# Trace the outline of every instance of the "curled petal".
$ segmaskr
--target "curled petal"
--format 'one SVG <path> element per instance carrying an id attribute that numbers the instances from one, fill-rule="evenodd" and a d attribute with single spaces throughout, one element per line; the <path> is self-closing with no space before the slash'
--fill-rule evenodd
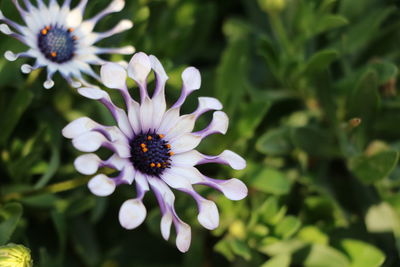
<path id="1" fill-rule="evenodd" d="M 209 135 L 217 133 L 224 134 L 225 134 L 228 128 L 229 123 L 229 119 L 225 112 L 219 111 L 217 111 L 213 113 L 213 118 L 210 124 L 204 129 L 200 131 L 193 133 L 193 134 L 201 136 L 203 138 L 207 137 Z"/>
<path id="2" fill-rule="evenodd" d="M 187 67 L 182 74 L 182 77 L 183 83 L 181 95 L 174 105 L 173 104 L 172 108 L 177 108 L 181 106 L 183 104 L 187 97 L 189 95 L 194 91 L 199 89 L 201 85 L 201 77 L 200 73 L 197 68 L 191 67 Z"/>
<path id="3" fill-rule="evenodd" d="M 98 123 L 87 117 L 81 117 L 71 122 L 66 126 L 63 128 L 62 133 L 64 137 L 69 138 L 71 139 L 76 137 L 91 130 L 99 125 Z"/>
<path id="4" fill-rule="evenodd" d="M 194 114 L 196 118 L 196 119 L 201 115 L 206 112 L 210 110 L 221 110 L 223 106 L 222 106 L 221 102 L 217 99 L 212 97 L 199 97 L 198 100 L 199 103 L 197 109 L 191 114 Z"/>
<path id="5" fill-rule="evenodd" d="M 73 138 L 72 142 L 75 148 L 83 152 L 93 152 L 99 149 L 102 145 L 103 144 L 107 142 L 107 139 L 101 134 L 97 132 L 88 132 Z"/>
<path id="6" fill-rule="evenodd" d="M 141 52 L 139 52 L 134 55 L 128 65 L 128 76 L 133 79 L 135 80 L 139 87 L 142 102 L 148 94 L 147 89 L 147 77 L 149 74 L 151 70 L 151 63 L 149 58 L 145 53 Z"/>
<path id="7" fill-rule="evenodd" d="M 218 209 L 215 203 L 212 201 L 203 198 L 197 201 L 199 209 L 198 219 L 201 225 L 205 227 L 206 229 L 213 230 L 217 228 L 219 224 L 219 214 Z"/>
<path id="8" fill-rule="evenodd" d="M 89 190 L 94 194 L 98 196 L 107 196 L 113 193 L 116 187 L 116 185 L 112 179 L 103 174 L 99 174 L 95 176 L 89 181 L 88 186 Z"/>
<path id="9" fill-rule="evenodd" d="M 146 209 L 141 200 L 137 199 L 131 199 L 126 201 L 122 204 L 122 205 L 119 212 L 119 220 L 122 227 L 129 230 L 133 229 L 139 226 L 143 222 L 146 217 L 147 212 Z"/>
<path id="10" fill-rule="evenodd" d="M 161 231 L 162 235 L 165 240 L 168 240 L 170 235 L 170 231 L 172 223 L 172 214 L 171 212 L 167 212 L 163 214 L 161 221 L 160 228 L 161 226 Z"/>
<path id="11" fill-rule="evenodd" d="M 151 67 L 154 71 L 156 78 L 156 85 L 154 93 L 154 97 L 155 96 L 160 93 L 163 93 L 166 81 L 168 80 L 168 76 L 165 71 L 161 63 L 155 56 L 151 55 L 149 57 L 151 65 Z"/>

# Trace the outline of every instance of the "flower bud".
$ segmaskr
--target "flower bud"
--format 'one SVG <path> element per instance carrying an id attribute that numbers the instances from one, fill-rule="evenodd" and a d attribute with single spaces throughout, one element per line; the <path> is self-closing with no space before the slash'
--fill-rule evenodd
<path id="1" fill-rule="evenodd" d="M 5 267 L 31 267 L 33 264 L 30 253 L 30 249 L 20 245 L 10 243 L 10 244 L 4 246 L 0 246 L 0 266 Z"/>
<path id="2" fill-rule="evenodd" d="M 285 8 L 286 4 L 286 0 L 258 0 L 259 6 L 260 4 L 261 9 L 267 12 L 279 13 L 280 12 Z"/>

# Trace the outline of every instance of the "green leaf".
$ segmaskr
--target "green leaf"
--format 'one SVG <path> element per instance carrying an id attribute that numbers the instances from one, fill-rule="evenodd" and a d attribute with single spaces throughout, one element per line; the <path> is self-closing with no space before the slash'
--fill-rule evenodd
<path id="1" fill-rule="evenodd" d="M 394 169 L 397 164 L 399 155 L 398 151 L 388 150 L 390 151 L 385 151 L 369 156 L 362 155 L 354 158 L 350 160 L 349 165 L 351 170 L 355 175 L 358 178 L 363 182 L 367 184 L 370 184 L 375 182 L 381 180 L 389 175 Z"/>
<path id="2" fill-rule="evenodd" d="M 263 168 L 256 174 L 250 183 L 252 187 L 258 190 L 266 193 L 270 193 L 278 195 L 283 195 L 288 193 L 291 187 L 291 183 L 287 177 L 281 172 L 277 170 L 269 168 Z"/>
<path id="3" fill-rule="evenodd" d="M 388 203 L 383 202 L 376 205 L 371 206 L 368 210 L 366 214 L 365 221 L 366 226 L 369 232 L 376 233 L 380 233 L 391 232 L 393 231 L 399 233 L 400 231 L 400 221 L 395 211 Z"/>
<path id="4" fill-rule="evenodd" d="M 300 127 L 292 130 L 291 136 L 294 144 L 299 148 L 303 150 L 310 155 L 315 156 L 331 156 L 335 153 L 337 149 L 333 143 L 333 141 L 330 137 L 328 132 L 317 128 L 311 127 Z"/>
<path id="5" fill-rule="evenodd" d="M 280 128 L 269 130 L 265 133 L 257 140 L 256 147 L 257 150 L 262 153 L 273 156 L 278 156 L 288 154 L 292 150 L 292 146 L 290 140 L 290 129 L 286 127 L 284 128 Z"/>
<path id="6" fill-rule="evenodd" d="M 282 237 L 282 238 L 286 239 L 288 238 L 297 232 L 301 225 L 301 221 L 297 218 L 293 216 L 287 216 L 279 223 L 275 229 L 275 234 Z"/>
<path id="7" fill-rule="evenodd" d="M 347 257 L 343 254 L 334 248 L 319 244 L 315 244 L 308 247 L 304 248 L 299 251 L 294 255 L 293 260 L 295 263 L 300 264 L 307 267 L 322 267 L 320 266 L 329 267 L 349 267 L 350 263 Z"/>
<path id="8" fill-rule="evenodd" d="M 33 93 L 29 90 L 25 90 L 18 90 L 16 93 L 8 103 L 8 105 L 4 113 L 1 117 L 0 124 L 0 145 L 4 145 L 8 139 L 15 127 L 18 123 L 22 115 L 30 104 L 33 98 Z"/>
<path id="9" fill-rule="evenodd" d="M 330 14 L 322 17 L 318 23 L 317 22 L 315 33 L 317 34 L 336 28 L 343 26 L 349 23 L 349 21 L 344 17 L 340 15 L 334 15 Z"/>
<path id="10" fill-rule="evenodd" d="M 280 254 L 276 256 L 275 256 L 270 259 L 265 263 L 262 265 L 260 266 L 263 267 L 289 267 L 290 265 L 291 258 L 289 254 Z"/>
<path id="11" fill-rule="evenodd" d="M 371 118 L 371 117 L 377 110 L 379 105 L 380 99 L 378 93 L 378 77 L 377 73 L 373 70 L 369 69 L 364 74 L 359 81 L 357 85 L 351 93 L 348 99 L 348 118 L 358 117 L 365 121 Z"/>
<path id="12" fill-rule="evenodd" d="M 351 267 L 378 267 L 382 265 L 385 260 L 385 256 L 382 251 L 375 247 L 367 243 L 357 240 L 349 239 L 345 239 L 341 241 L 341 245 L 343 249 L 349 256 L 351 260 Z"/>
<path id="13" fill-rule="evenodd" d="M 0 208 L 0 218 L 2 218 L 2 220 L 0 224 L 0 245 L 2 245 L 6 244 L 15 230 L 20 219 L 22 215 L 22 205 L 18 203 L 9 203 Z"/>
<path id="14" fill-rule="evenodd" d="M 337 50 L 328 49 L 326 50 L 318 51 L 317 53 L 313 54 L 311 58 L 308 61 L 305 67 L 304 73 L 311 76 L 317 72 L 320 72 L 325 69 L 335 60 L 336 60 L 339 54 Z"/>
<path id="15" fill-rule="evenodd" d="M 233 261 L 235 257 L 235 255 L 232 250 L 230 245 L 230 241 L 226 239 L 222 239 L 214 246 L 214 250 L 220 253 L 226 257 L 229 261 Z"/>
<path id="16" fill-rule="evenodd" d="M 243 241 L 235 239 L 230 242 L 229 243 L 231 248 L 234 253 L 242 257 L 246 260 L 249 261 L 251 258 L 251 251 L 247 244 Z"/>

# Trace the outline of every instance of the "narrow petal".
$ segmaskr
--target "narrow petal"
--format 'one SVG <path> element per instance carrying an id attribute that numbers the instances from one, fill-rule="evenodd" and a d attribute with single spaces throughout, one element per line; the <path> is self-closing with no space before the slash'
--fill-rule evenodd
<path id="1" fill-rule="evenodd" d="M 125 201 L 122 205 L 119 212 L 119 220 L 122 227 L 129 230 L 133 229 L 141 225 L 146 217 L 147 212 L 146 209 L 141 200 L 137 199 L 132 199 Z"/>
<path id="2" fill-rule="evenodd" d="M 141 127 L 143 132 L 146 133 L 151 129 L 154 129 L 153 124 L 152 117 L 153 119 L 153 112 L 154 112 L 153 108 L 153 104 L 151 99 L 147 96 L 146 96 L 144 101 L 143 102 L 140 107 L 140 121 Z"/>
<path id="3" fill-rule="evenodd" d="M 156 86 L 155 88 L 153 97 L 159 94 L 160 93 L 164 93 L 165 84 L 168 79 L 169 78 L 164 69 L 160 61 L 155 56 L 151 55 L 149 57 L 151 65 L 151 67 L 154 71 L 156 79 Z"/>
<path id="4" fill-rule="evenodd" d="M 113 193 L 116 187 L 114 181 L 105 175 L 103 174 L 99 174 L 95 176 L 89 181 L 88 186 L 89 190 L 94 194 L 98 196 L 107 196 Z"/>
<path id="5" fill-rule="evenodd" d="M 120 33 L 129 29 L 133 27 L 133 25 L 132 21 L 128 20 L 121 20 L 116 26 L 109 30 L 105 32 L 100 33 L 96 33 L 93 42 L 90 43 L 93 44 L 101 40 L 114 35 Z"/>
<path id="6" fill-rule="evenodd" d="M 192 150 L 187 152 L 179 154 L 173 155 L 171 158 L 174 165 L 181 166 L 192 166 L 210 163 L 217 163 L 221 164 L 228 165 L 234 169 L 239 170 L 246 168 L 246 161 L 240 156 L 234 152 L 229 150 L 223 151 L 220 155 L 214 156 L 205 155 L 195 150 Z"/>
<path id="7" fill-rule="evenodd" d="M 94 128 L 96 128 L 99 124 L 91 119 L 87 117 L 81 117 L 71 122 L 66 126 L 62 129 L 62 134 L 64 137 L 72 139 L 82 134 L 90 131 Z"/>
<path id="8" fill-rule="evenodd" d="M 88 132 L 73 138 L 72 142 L 75 148 L 83 152 L 93 152 L 99 149 L 102 145 L 108 141 L 103 135 L 97 132 Z"/>

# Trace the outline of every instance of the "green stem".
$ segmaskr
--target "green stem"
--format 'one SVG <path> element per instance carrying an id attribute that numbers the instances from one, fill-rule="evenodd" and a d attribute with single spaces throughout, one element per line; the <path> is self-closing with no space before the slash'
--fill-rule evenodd
<path id="1" fill-rule="evenodd" d="M 83 178 L 69 180 L 57 183 L 38 189 L 25 191 L 23 192 L 12 192 L 5 195 L 0 198 L 0 202 L 7 202 L 11 200 L 17 200 L 21 199 L 25 197 L 43 194 L 48 193 L 57 193 L 70 190 L 81 186 L 87 183 L 90 179 L 90 177 L 81 177 Z"/>

